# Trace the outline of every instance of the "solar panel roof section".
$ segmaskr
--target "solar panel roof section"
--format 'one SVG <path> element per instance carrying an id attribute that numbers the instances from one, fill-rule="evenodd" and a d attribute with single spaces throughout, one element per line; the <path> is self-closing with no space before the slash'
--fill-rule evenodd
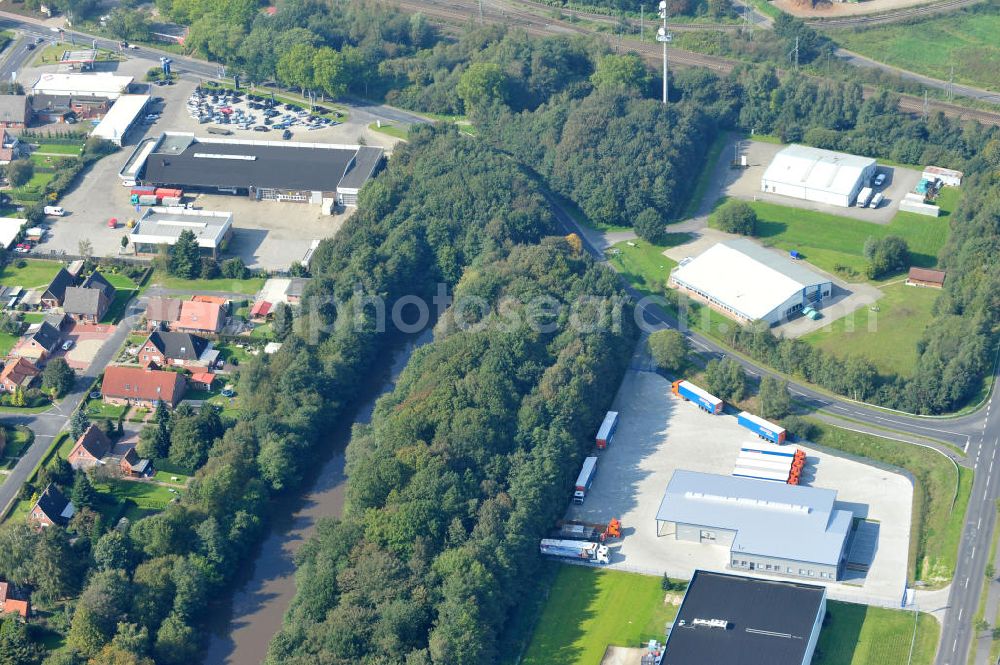
<path id="1" fill-rule="evenodd" d="M 818 586 L 794 582 L 765 580 L 721 573 L 696 570 L 667 640 L 662 665 L 801 665 L 807 654 L 820 611 L 825 607 L 825 589 Z"/>
<path id="2" fill-rule="evenodd" d="M 142 180 L 149 183 L 192 187 L 261 188 L 314 191 L 335 191 L 357 152 L 354 147 L 315 147 L 292 143 L 237 141 L 228 142 L 196 139 L 192 136 L 168 134 L 148 158 Z"/>

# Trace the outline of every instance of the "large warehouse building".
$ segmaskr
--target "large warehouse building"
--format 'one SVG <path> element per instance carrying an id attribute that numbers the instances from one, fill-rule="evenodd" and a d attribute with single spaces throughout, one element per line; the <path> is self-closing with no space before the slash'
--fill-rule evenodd
<path id="1" fill-rule="evenodd" d="M 824 587 L 800 583 L 758 579 L 697 569 L 692 577 L 666 641 L 662 665 L 809 665 L 815 652 L 826 611 L 826 591 Z"/>
<path id="2" fill-rule="evenodd" d="M 657 534 L 662 536 L 668 524 L 674 524 L 676 540 L 730 547 L 729 568 L 777 575 L 833 581 L 839 579 L 842 567 L 847 563 L 846 545 L 852 526 L 852 511 L 834 509 L 837 491 L 740 477 L 716 475 L 677 469 L 669 482 L 657 513 Z"/>
<path id="3" fill-rule="evenodd" d="M 150 95 L 121 95 L 92 132 L 92 136 L 98 137 L 109 141 L 121 147 L 128 133 L 142 117 L 151 99 Z"/>
<path id="4" fill-rule="evenodd" d="M 379 169 L 383 160 L 383 148 L 367 146 L 209 138 L 196 138 L 192 133 L 163 133 L 152 146 L 141 144 L 126 165 L 139 182 L 150 185 L 181 188 L 185 190 L 242 195 L 258 200 L 296 201 L 319 204 L 332 200 L 341 205 L 356 205 L 359 190 Z"/>
<path id="5" fill-rule="evenodd" d="M 832 281 L 816 273 L 796 262 L 749 240 L 740 238 L 716 244 L 695 258 L 686 259 L 671 273 L 670 280 L 672 286 L 703 302 L 733 319 L 744 323 L 759 320 L 772 325 L 797 314 L 806 306 L 815 307 L 832 293 Z"/>
<path id="6" fill-rule="evenodd" d="M 876 170 L 876 159 L 857 156 L 799 145 L 790 145 L 776 155 L 762 177 L 762 191 L 800 199 L 844 207 L 849 207 L 855 203 L 859 191 L 869 183 Z"/>

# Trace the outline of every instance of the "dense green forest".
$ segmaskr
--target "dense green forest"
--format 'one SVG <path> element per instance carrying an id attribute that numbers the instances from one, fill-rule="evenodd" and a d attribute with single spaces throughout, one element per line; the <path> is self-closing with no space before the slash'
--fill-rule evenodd
<path id="1" fill-rule="evenodd" d="M 537 540 L 562 512 L 573 476 L 623 372 L 636 339 L 628 311 L 617 333 L 609 316 L 619 288 L 613 272 L 598 266 L 564 240 L 552 238 L 539 245 L 515 247 L 509 255 L 482 262 L 465 274 L 455 291 L 456 302 L 473 296 L 490 303 L 490 311 L 456 322 L 449 316 L 439 327 L 436 342 L 415 352 L 394 391 L 379 401 L 370 427 L 358 427 L 348 451 L 348 494 L 343 521 L 327 521 L 298 557 L 297 595 L 284 629 L 272 645 L 268 663 L 491 663 L 498 658 L 497 642 L 511 610 L 523 598 L 523 580 L 532 579 L 538 568 Z M 538 296 L 571 303 L 580 298 L 607 298 L 606 306 L 590 309 L 595 329 L 572 325 L 568 309 L 546 315 L 531 304 Z"/>
<path id="2" fill-rule="evenodd" d="M 301 319 L 300 333 L 288 338 L 280 352 L 242 366 L 239 381 L 240 415 L 235 422 L 217 423 L 210 409 L 200 416 L 182 411 L 164 421 L 165 437 L 153 427 L 145 445 L 164 446 L 166 459 L 182 457 L 198 468 L 193 484 L 180 501 L 122 531 L 112 529 L 88 510 L 66 530 L 54 526 L 40 535 L 20 524 L 0 531 L 0 575 L 34 591 L 36 602 L 44 604 L 79 595 L 63 612 L 34 621 L 27 634 L 11 634 L 19 649 L 31 653 L 30 642 L 49 630 L 66 635 L 68 648 L 49 657 L 48 664 L 127 662 L 188 663 L 198 657 L 207 605 L 229 582 L 261 533 L 270 494 L 296 489 L 326 431 L 357 394 L 356 387 L 395 335 L 379 327 L 374 308 L 362 306 L 366 296 L 378 295 L 392 301 L 405 295 L 431 295 L 437 283 L 454 284 L 468 265 L 507 253 L 518 244 L 535 243 L 554 229 L 552 217 L 530 180 L 508 159 L 483 144 L 460 137 L 455 129 L 426 128 L 414 133 L 411 144 L 397 151 L 388 170 L 364 191 L 359 209 L 335 240 L 325 241 L 316 254 L 311 295 L 320 304 Z M 59 464 L 43 473 L 69 490 L 84 482 Z M 18 663 L 39 663 L 39 653 Z"/>

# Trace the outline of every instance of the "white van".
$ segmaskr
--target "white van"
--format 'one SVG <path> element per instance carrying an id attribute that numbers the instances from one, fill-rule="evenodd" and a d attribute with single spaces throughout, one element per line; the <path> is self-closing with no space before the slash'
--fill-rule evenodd
<path id="1" fill-rule="evenodd" d="M 66 211 L 60 206 L 45 206 L 43 209 L 43 214 L 51 216 L 64 216 Z"/>
<path id="2" fill-rule="evenodd" d="M 874 195 L 869 205 L 870 208 L 874 209 L 878 208 L 884 199 L 884 194 L 881 192 L 879 192 Z"/>
<path id="3" fill-rule="evenodd" d="M 133 187 L 137 186 L 137 184 L 136 180 L 132 179 L 122 179 L 122 186 L 127 187 Z"/>

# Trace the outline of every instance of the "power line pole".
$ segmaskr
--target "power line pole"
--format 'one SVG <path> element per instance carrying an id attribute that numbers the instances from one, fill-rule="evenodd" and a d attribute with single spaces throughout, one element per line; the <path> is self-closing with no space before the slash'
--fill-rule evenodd
<path id="1" fill-rule="evenodd" d="M 954 64 L 952 63 L 951 65 L 949 83 L 949 101 L 953 101 L 954 95 Z"/>
<path id="2" fill-rule="evenodd" d="M 668 75 L 668 58 L 667 49 L 668 43 L 673 39 L 667 28 L 667 5 L 666 0 L 661 0 L 659 4 L 659 14 L 663 22 L 662 27 L 658 29 L 656 39 L 663 44 L 663 79 L 662 102 L 665 106 L 668 101 L 669 82 Z"/>
<path id="3" fill-rule="evenodd" d="M 479 0 L 478 4 L 479 18 L 479 24 L 482 25 L 483 23 L 483 4 L 482 0 Z"/>
<path id="4" fill-rule="evenodd" d="M 644 43 L 644 5 L 640 5 L 640 41 Z"/>
<path id="5" fill-rule="evenodd" d="M 795 64 L 795 69 L 798 69 L 799 65 L 799 37 L 796 35 L 794 52 Z"/>
<path id="6" fill-rule="evenodd" d="M 925 88 L 924 96 L 924 100 L 922 116 L 924 121 L 926 122 L 928 115 L 929 110 L 928 101 L 928 93 Z"/>

